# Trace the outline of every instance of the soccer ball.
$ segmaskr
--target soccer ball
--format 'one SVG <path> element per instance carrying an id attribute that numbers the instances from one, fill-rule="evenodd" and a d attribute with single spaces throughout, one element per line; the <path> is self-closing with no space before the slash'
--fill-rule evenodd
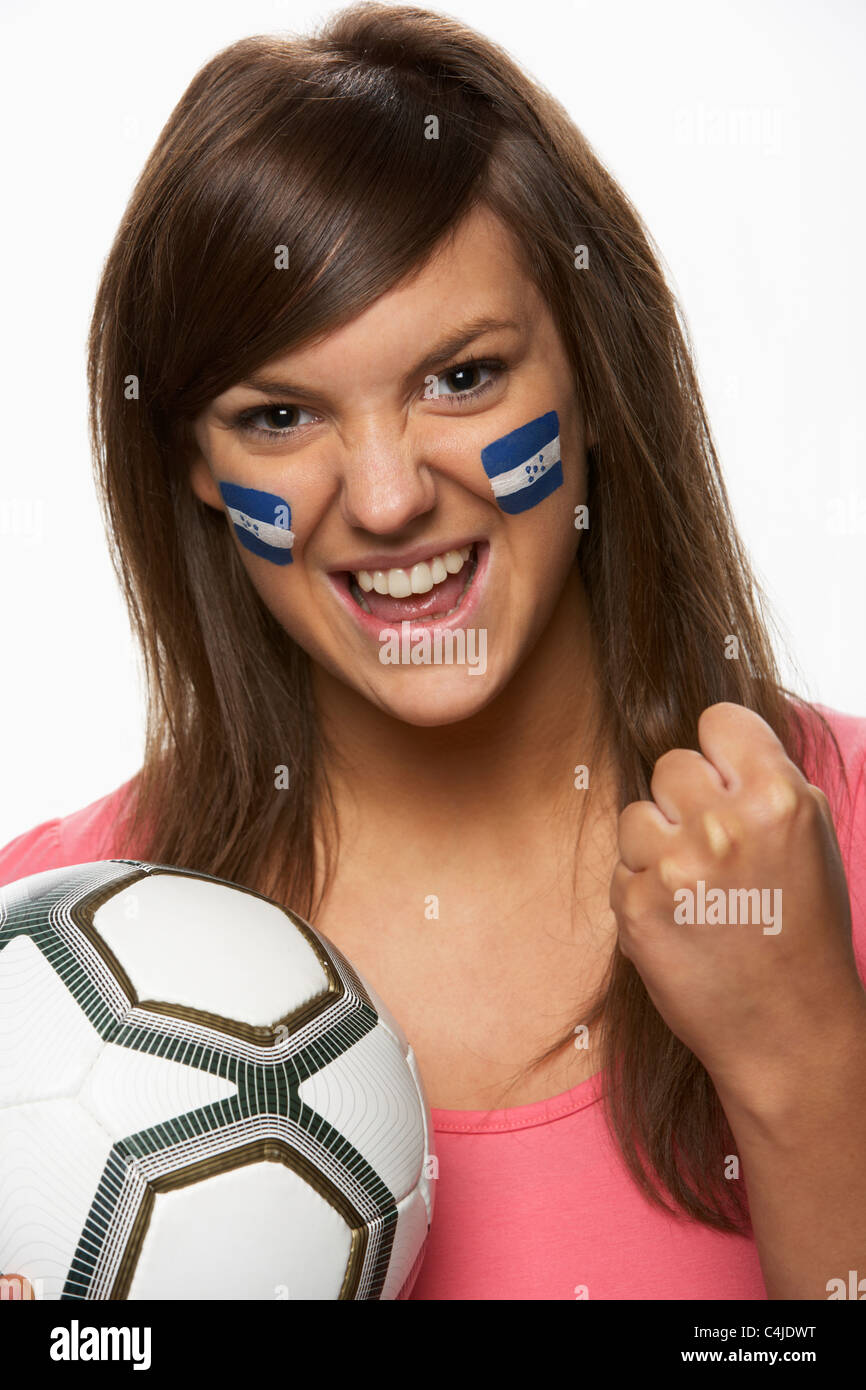
<path id="1" fill-rule="evenodd" d="M 42 1299 L 395 1299 L 408 1297 L 420 1266 L 432 1215 L 435 1168 L 429 1113 L 414 1055 L 397 1021 L 337 948 L 302 919 L 259 894 L 208 875 L 132 860 L 113 859 L 35 874 L 0 891 L 0 1272 L 27 1277 Z"/>

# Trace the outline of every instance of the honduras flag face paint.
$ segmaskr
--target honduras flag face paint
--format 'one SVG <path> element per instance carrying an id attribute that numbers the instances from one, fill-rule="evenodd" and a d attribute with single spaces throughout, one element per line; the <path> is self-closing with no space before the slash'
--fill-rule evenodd
<path id="1" fill-rule="evenodd" d="M 234 525 L 235 533 L 242 545 L 254 554 L 277 565 L 287 565 L 293 562 L 292 548 L 295 536 L 291 530 L 291 510 L 288 504 L 277 495 L 228 483 L 220 483 L 220 490 L 229 516 Z"/>
<path id="2" fill-rule="evenodd" d="M 499 506 L 505 513 L 516 514 L 535 506 L 563 484 L 563 477 L 560 451 L 558 413 L 550 411 L 486 446 L 481 453 L 481 460 Z"/>

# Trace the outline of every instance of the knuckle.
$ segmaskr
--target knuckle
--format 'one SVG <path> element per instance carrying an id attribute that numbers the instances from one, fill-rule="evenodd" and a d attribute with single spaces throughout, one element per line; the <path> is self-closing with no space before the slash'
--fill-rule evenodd
<path id="1" fill-rule="evenodd" d="M 661 775 L 669 771 L 679 763 L 681 750 L 677 749 L 668 749 L 656 759 L 653 770 L 653 776 Z"/>
<path id="2" fill-rule="evenodd" d="M 647 811 L 648 803 L 634 802 L 628 804 L 619 815 L 618 824 L 620 833 L 627 836 L 643 824 Z"/>
<path id="3" fill-rule="evenodd" d="M 743 708 L 734 702 L 726 701 L 720 701 L 706 707 L 699 716 L 697 725 L 699 732 L 711 728 L 729 715 L 732 710 Z"/>
<path id="4" fill-rule="evenodd" d="M 794 780 L 784 773 L 777 773 L 765 781 L 749 798 L 750 819 L 758 825 L 769 828 L 782 827 L 790 824 L 801 812 L 807 801 L 817 810 L 817 803 L 810 798 L 804 798 Z"/>
<path id="5" fill-rule="evenodd" d="M 664 856 L 659 861 L 657 868 L 658 878 L 663 888 L 667 891 L 672 893 L 684 885 L 687 876 L 680 865 L 671 856 Z"/>
<path id="6" fill-rule="evenodd" d="M 704 758 L 696 749 L 674 748 L 666 751 L 655 761 L 652 780 L 655 784 L 658 779 L 673 780 L 687 779 L 697 774 L 704 763 Z"/>

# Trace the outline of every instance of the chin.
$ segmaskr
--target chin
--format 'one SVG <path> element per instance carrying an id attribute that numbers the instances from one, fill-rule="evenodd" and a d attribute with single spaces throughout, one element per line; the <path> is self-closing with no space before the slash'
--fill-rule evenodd
<path id="1" fill-rule="evenodd" d="M 400 690 L 379 683 L 374 691 L 366 690 L 366 698 L 371 699 L 389 716 L 404 723 L 418 727 L 435 727 L 451 725 L 469 719 L 483 710 L 494 698 L 498 688 L 492 679 L 489 671 L 482 674 L 470 674 L 466 667 L 437 679 L 438 672 L 421 671 L 410 673 L 413 678 L 400 680 Z"/>

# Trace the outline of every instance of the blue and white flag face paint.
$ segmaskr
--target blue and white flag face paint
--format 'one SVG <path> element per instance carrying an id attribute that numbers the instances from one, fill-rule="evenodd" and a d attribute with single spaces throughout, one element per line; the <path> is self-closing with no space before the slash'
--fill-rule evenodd
<path id="1" fill-rule="evenodd" d="M 285 565 L 293 562 L 292 548 L 295 538 L 291 528 L 291 510 L 288 503 L 275 494 L 242 487 L 232 483 L 220 483 L 220 490 L 229 516 L 234 525 L 236 535 L 243 546 L 256 555 L 278 565 Z"/>
<path id="2" fill-rule="evenodd" d="M 551 411 L 511 432 L 482 449 L 481 460 L 499 506 L 506 513 L 517 514 L 536 505 L 563 484 L 558 417 L 556 411 Z"/>

